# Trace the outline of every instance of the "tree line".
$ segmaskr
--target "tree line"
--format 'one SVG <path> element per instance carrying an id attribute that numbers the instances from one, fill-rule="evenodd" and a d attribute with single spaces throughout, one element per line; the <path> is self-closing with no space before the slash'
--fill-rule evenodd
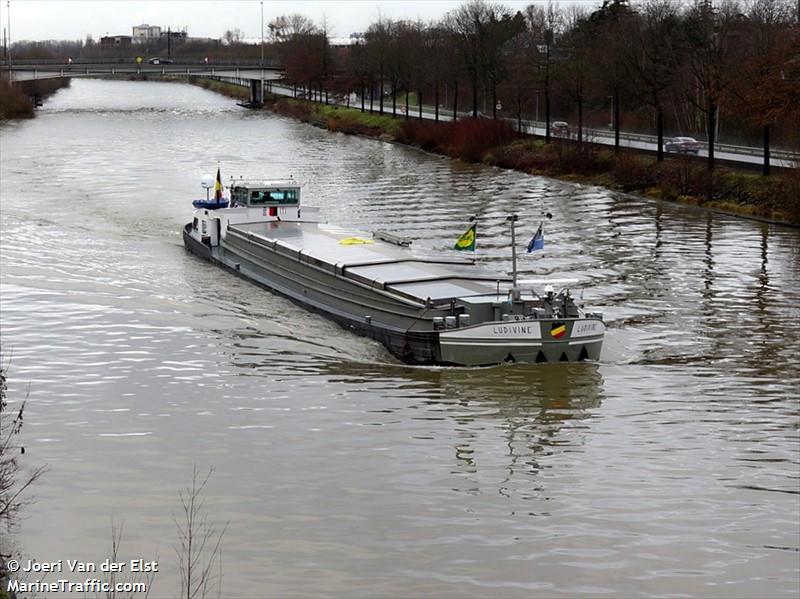
<path id="1" fill-rule="evenodd" d="M 568 120 L 578 142 L 584 141 L 587 125 L 613 128 L 618 148 L 620 129 L 657 132 L 659 161 L 663 159 L 664 132 L 705 137 L 709 145 L 709 168 L 714 164 L 714 144 L 724 123 L 728 137 L 750 138 L 760 135 L 768 152 L 770 136 L 794 150 L 800 142 L 800 28 L 795 0 L 698 0 L 689 4 L 675 0 L 606 0 L 592 11 L 581 5 L 533 4 L 516 13 L 501 3 L 470 0 L 434 22 L 377 19 L 347 47 L 331 47 L 327 30 L 300 14 L 282 16 L 269 23 L 271 49 L 277 52 L 285 68 L 285 80 L 313 98 L 327 101 L 329 94 L 356 94 L 363 109 L 397 114 L 399 97 L 401 113 L 411 119 L 409 101 L 433 105 L 437 121 L 441 108 L 453 115 L 467 109 L 472 117 L 515 116 L 520 128 L 523 116 L 544 122 L 546 141 L 550 142 L 552 121 Z"/>

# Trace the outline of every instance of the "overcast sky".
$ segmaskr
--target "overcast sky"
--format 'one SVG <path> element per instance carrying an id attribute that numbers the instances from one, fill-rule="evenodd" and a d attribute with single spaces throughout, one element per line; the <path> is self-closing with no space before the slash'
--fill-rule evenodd
<path id="1" fill-rule="evenodd" d="M 260 38 L 260 2 L 256 0 L 164 0 L 160 1 L 102 0 L 10 0 L 10 27 L 12 40 L 83 39 L 90 33 L 95 39 L 107 34 L 130 35 L 132 26 L 144 23 L 177 29 L 187 28 L 189 36 L 220 38 L 229 29 L 240 29 L 246 38 Z M 363 31 L 378 17 L 432 20 L 439 18 L 461 3 L 453 0 L 265 0 L 263 4 L 265 22 L 280 15 L 298 12 L 311 18 L 319 24 L 326 18 L 330 37 L 347 37 L 353 32 Z M 518 11 L 536 0 L 510 0 L 502 3 Z M 7 0 L 0 0 L 2 4 L 0 15 L 0 26 L 6 28 L 8 24 Z M 600 0 L 583 0 L 592 5 L 600 5 Z"/>

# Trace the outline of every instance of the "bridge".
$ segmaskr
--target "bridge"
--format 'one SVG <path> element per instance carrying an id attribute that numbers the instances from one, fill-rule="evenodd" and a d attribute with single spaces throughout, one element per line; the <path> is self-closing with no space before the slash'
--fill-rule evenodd
<path id="1" fill-rule="evenodd" d="M 167 61 L 161 58 L 158 64 L 130 59 L 120 59 L 116 61 L 101 61 L 77 60 L 73 61 L 53 60 L 27 60 L 13 61 L 10 67 L 5 60 L 0 65 L 0 72 L 13 83 L 18 82 L 57 78 L 112 76 L 128 77 L 133 75 L 214 77 L 212 78 L 247 87 L 251 90 L 251 102 L 262 102 L 264 82 L 279 79 L 282 75 L 284 68 L 275 60 L 266 60 L 262 63 L 258 60 L 212 61 L 201 60 L 183 61 Z"/>

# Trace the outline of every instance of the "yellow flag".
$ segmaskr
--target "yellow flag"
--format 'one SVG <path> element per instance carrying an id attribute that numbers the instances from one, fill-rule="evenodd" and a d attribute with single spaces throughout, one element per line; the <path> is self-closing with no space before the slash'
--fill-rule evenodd
<path id="1" fill-rule="evenodd" d="M 454 249 L 462 251 L 475 251 L 476 241 L 476 225 L 472 224 L 468 230 L 459 237 L 455 244 Z"/>

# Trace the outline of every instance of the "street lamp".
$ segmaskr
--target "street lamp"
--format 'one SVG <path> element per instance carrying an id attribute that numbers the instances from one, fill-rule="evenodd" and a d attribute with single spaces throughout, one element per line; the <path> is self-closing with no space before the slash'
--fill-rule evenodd
<path id="1" fill-rule="evenodd" d="M 9 82 L 11 79 L 12 55 L 11 44 L 12 46 L 11 37 L 10 14 L 10 0 L 7 0 L 7 30 L 8 34 L 7 59 L 7 63 L 9 71 Z"/>
<path id="2" fill-rule="evenodd" d="M 263 5 L 263 1 L 260 2 L 261 14 L 261 60 L 260 65 L 263 70 L 264 54 L 264 26 Z"/>
<path id="3" fill-rule="evenodd" d="M 263 1 L 260 2 L 261 16 L 261 57 L 260 61 L 261 83 L 261 101 L 264 102 L 264 26 L 263 5 Z"/>

